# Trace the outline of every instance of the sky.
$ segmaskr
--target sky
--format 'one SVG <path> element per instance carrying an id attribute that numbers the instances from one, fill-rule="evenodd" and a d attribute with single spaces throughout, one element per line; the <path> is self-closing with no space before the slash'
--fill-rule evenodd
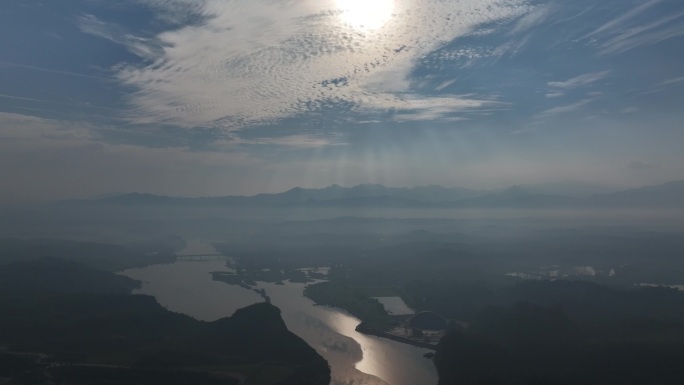
<path id="1" fill-rule="evenodd" d="M 390 186 L 444 185 L 477 188 L 504 188 L 509 186 L 569 182 L 624 188 L 684 179 L 684 3 L 680 0 L 182 0 L 2 0 L 0 10 L 0 204 L 50 201 L 136 191 L 179 196 L 209 196 L 283 191 L 296 186 L 311 187 L 381 183 Z"/>

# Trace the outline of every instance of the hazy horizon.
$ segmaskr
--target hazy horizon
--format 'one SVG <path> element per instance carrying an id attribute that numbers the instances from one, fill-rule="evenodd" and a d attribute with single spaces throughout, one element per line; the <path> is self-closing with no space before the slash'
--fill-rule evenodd
<path id="1" fill-rule="evenodd" d="M 0 204 L 42 202 L 135 191 L 174 196 L 222 196 L 280 192 L 295 187 L 319 188 L 333 184 L 350 186 L 368 182 L 396 186 L 438 185 L 488 189 L 569 181 L 622 189 L 684 179 L 683 129 L 684 71 L 681 66 L 684 49 L 684 20 L 678 0 L 623 1 L 469 0 L 460 2 L 393 0 L 366 2 L 351 0 L 302 0 L 293 3 L 208 0 L 126 0 L 122 2 L 10 0 L 3 2 L 0 28 L 0 76 Z"/>
<path id="2" fill-rule="evenodd" d="M 111 192 L 86 196 L 75 196 L 59 200 L 82 199 L 90 199 L 95 200 L 131 194 L 151 195 L 176 198 L 215 198 L 235 196 L 240 197 L 250 197 L 263 194 L 281 194 L 295 189 L 314 190 L 322 190 L 335 187 L 350 189 L 367 186 L 380 186 L 390 189 L 402 189 L 406 190 L 428 188 L 461 189 L 489 193 L 501 192 L 511 189 L 519 188 L 528 193 L 539 194 L 538 189 L 551 189 L 543 195 L 554 195 L 580 197 L 605 194 L 647 187 L 665 185 L 672 183 L 683 182 L 684 180 L 667 180 L 660 183 L 645 185 L 617 186 L 610 186 L 598 184 L 581 183 L 569 181 L 552 182 L 535 184 L 522 184 L 502 185 L 498 187 L 481 188 L 461 185 L 446 185 L 436 184 L 414 185 L 390 185 L 379 183 L 363 183 L 351 185 L 342 185 L 335 183 L 327 185 L 313 186 L 294 186 L 283 189 L 275 189 L 271 191 L 260 191 L 252 193 L 238 194 L 202 195 L 177 195 L 151 192 L 147 191 L 127 191 Z M 560 191 L 565 188 L 570 189 L 564 194 Z M 47 203 L 55 201 L 45 201 L 42 203 Z"/>

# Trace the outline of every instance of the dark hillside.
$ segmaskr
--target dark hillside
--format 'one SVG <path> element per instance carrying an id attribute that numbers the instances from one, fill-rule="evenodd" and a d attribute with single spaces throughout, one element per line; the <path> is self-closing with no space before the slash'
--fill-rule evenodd
<path id="1" fill-rule="evenodd" d="M 133 289 L 139 287 L 139 282 L 126 277 L 91 268 L 84 264 L 51 257 L 43 257 L 37 259 L 18 262 L 7 265 L 0 268 L 0 298 L 4 295 L 27 295 L 79 293 L 109 293 L 128 294 Z"/>
<path id="2" fill-rule="evenodd" d="M 615 384 L 677 384 L 684 376 L 684 315 L 684 294 L 674 289 L 660 288 L 620 291 L 589 283 L 556 281 L 540 281 L 520 284 L 500 290 L 498 304 L 486 306 L 472 317 L 467 328 L 454 328 L 440 341 L 435 358 L 441 385 L 497 384 L 502 385 L 553 384 L 575 385 L 596 384 L 610 385 Z"/>
<path id="3" fill-rule="evenodd" d="M 21 261 L 26 261 L 46 257 L 53 257 L 83 263 L 94 268 L 110 271 L 115 271 L 158 263 L 165 263 L 175 260 L 174 252 L 184 247 L 184 241 L 178 237 L 170 236 L 150 242 L 125 246 L 95 242 L 83 242 L 54 239 L 30 239 L 0 238 L 0 265 Z"/>
<path id="4" fill-rule="evenodd" d="M 77 263 L 51 258 L 0 266 L 0 345 L 6 348 L 0 358 L 0 365 L 10 384 L 44 384 L 50 379 L 65 384 L 166 384 L 183 383 L 234 384 L 237 379 L 268 371 L 273 384 L 327 385 L 331 379 L 327 362 L 302 340 L 287 330 L 278 308 L 266 303 L 256 304 L 238 311 L 231 317 L 209 323 L 163 309 L 153 297 L 126 294 L 135 281 Z M 25 370 L 11 370 L 16 366 Z"/>

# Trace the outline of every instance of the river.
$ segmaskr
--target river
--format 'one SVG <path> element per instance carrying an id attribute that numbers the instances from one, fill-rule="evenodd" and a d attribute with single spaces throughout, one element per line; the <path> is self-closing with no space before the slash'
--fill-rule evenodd
<path id="1" fill-rule="evenodd" d="M 288 283 L 284 285 L 262 283 L 258 286 L 265 289 L 273 304 L 280 308 L 287 327 L 314 348 L 329 362 L 332 372 L 332 385 L 432 385 L 437 383 L 437 375 L 432 361 L 422 356 L 430 351 L 382 338 L 361 334 L 354 330 L 360 320 L 339 309 L 316 305 L 303 295 L 304 284 Z M 229 271 L 224 259 L 201 261 L 180 261 L 170 264 L 157 265 L 123 271 L 122 274 L 144 282 L 137 293 L 153 295 L 161 305 L 172 311 L 186 314 L 201 320 L 210 321 L 232 315 L 235 310 L 263 300 L 256 292 L 212 280 L 209 273 L 213 271 Z"/>

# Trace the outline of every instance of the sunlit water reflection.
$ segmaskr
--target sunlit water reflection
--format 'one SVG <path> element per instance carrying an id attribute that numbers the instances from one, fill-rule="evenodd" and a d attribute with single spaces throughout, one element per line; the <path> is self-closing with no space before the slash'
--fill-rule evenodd
<path id="1" fill-rule="evenodd" d="M 283 318 L 288 328 L 317 350 L 331 365 L 333 379 L 332 385 L 396 385 L 437 384 L 437 377 L 432 361 L 422 357 L 427 350 L 385 339 L 362 334 L 354 331 L 360 320 L 338 309 L 314 305 L 312 301 L 302 295 L 304 284 L 289 283 L 284 285 L 262 283 L 258 286 L 266 290 L 273 304 L 281 309 Z M 144 282 L 139 293 L 155 296 L 160 304 L 170 310 L 190 315 L 198 319 L 209 321 L 232 315 L 235 310 L 263 299 L 253 291 L 211 280 L 210 271 L 228 271 L 223 260 L 181 261 L 171 264 L 150 266 L 145 268 L 125 270 L 122 274 Z"/>

